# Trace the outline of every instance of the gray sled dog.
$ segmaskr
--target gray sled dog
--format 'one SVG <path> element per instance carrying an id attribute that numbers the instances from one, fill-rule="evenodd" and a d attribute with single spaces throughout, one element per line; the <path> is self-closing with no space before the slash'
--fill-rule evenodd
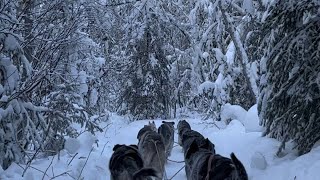
<path id="1" fill-rule="evenodd" d="M 199 142 L 205 139 L 203 135 L 200 133 L 194 130 L 186 130 L 182 135 L 181 140 L 183 151 L 186 152 L 189 148 L 193 141 Z"/>
<path id="2" fill-rule="evenodd" d="M 193 150 L 197 148 L 197 150 L 202 149 L 202 150 L 206 150 L 206 153 L 213 155 L 215 154 L 214 144 L 207 138 L 206 139 L 202 138 L 196 138 L 194 139 L 192 138 L 187 139 L 192 141 L 187 141 L 188 143 L 190 142 L 190 144 L 185 151 L 185 169 L 187 177 L 190 177 L 190 173 L 194 164 L 194 158 L 190 158 L 191 154 L 192 156 L 194 152 L 195 153 Z M 195 146 L 197 147 L 194 147 Z"/>
<path id="3" fill-rule="evenodd" d="M 232 158 L 230 159 L 214 153 L 204 148 L 200 148 L 195 141 L 190 145 L 190 147 L 187 151 L 185 158 L 186 164 L 187 179 L 190 180 L 248 180 L 247 173 L 243 165 L 232 152 L 230 156 Z"/>
<path id="4" fill-rule="evenodd" d="M 180 120 L 177 125 L 178 133 L 178 143 L 181 147 L 182 146 L 182 142 L 181 139 L 182 141 L 182 136 L 185 131 L 190 130 L 191 130 L 191 127 L 189 123 L 185 120 Z"/>
<path id="5" fill-rule="evenodd" d="M 145 164 L 145 167 L 149 168 L 153 168 L 159 172 L 159 176 L 155 179 L 160 180 L 162 180 L 164 172 L 164 166 L 166 161 L 165 148 L 164 141 L 161 135 L 156 132 L 150 125 L 145 125 L 139 132 L 137 137 L 139 141 L 138 146 L 138 148 L 141 154 Z"/>
<path id="6" fill-rule="evenodd" d="M 165 146 L 166 158 L 168 158 L 171 154 L 172 148 L 173 150 L 174 138 L 174 122 L 170 122 L 162 121 L 163 124 L 158 128 L 158 133 L 163 137 Z"/>
<path id="7" fill-rule="evenodd" d="M 152 168 L 144 168 L 144 163 L 140 154 L 138 151 L 138 149 L 137 145 L 128 145 L 130 146 L 118 144 L 114 146 L 113 151 L 114 151 L 110 159 L 109 166 L 110 174 L 110 179 L 113 180 L 142 180 L 151 179 L 151 177 L 157 177 L 159 176 L 157 171 Z"/>
<path id="8" fill-rule="evenodd" d="M 198 132 L 194 130 L 187 130 L 189 131 L 185 131 L 182 136 L 182 146 L 185 154 L 188 149 L 189 149 L 191 144 L 195 141 L 199 147 L 204 146 L 202 145 L 207 145 L 207 148 L 205 149 L 212 151 L 214 154 L 215 152 L 215 146 L 208 138 L 204 138 L 204 136 Z"/>

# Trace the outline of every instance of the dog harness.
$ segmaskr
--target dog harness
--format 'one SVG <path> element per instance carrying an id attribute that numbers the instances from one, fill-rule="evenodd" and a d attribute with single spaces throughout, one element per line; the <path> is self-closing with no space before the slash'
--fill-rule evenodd
<path id="1" fill-rule="evenodd" d="M 214 155 L 212 154 L 211 154 L 208 161 L 208 168 L 207 173 L 205 179 L 205 180 L 209 180 L 210 178 L 210 174 L 212 166 L 212 163 L 214 159 Z"/>

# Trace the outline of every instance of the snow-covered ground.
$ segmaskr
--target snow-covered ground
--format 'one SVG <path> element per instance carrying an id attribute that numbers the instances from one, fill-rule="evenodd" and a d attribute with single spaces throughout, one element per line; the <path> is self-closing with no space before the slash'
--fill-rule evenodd
<path id="1" fill-rule="evenodd" d="M 287 154 L 280 158 L 275 156 L 280 143 L 272 138 L 261 137 L 262 128 L 258 126 L 258 120 L 256 106 L 252 107 L 248 112 L 237 106 L 227 105 L 223 110 L 223 119 L 227 120 L 229 118 L 234 119 L 227 127 L 221 123 L 216 124 L 218 127 L 201 123 L 199 116 L 195 115 L 185 119 L 191 124 L 192 128 L 200 132 L 211 140 L 215 145 L 217 153 L 229 157 L 231 152 L 235 152 L 236 156 L 242 161 L 249 175 L 250 179 L 255 180 L 312 180 L 319 179 L 317 173 L 320 168 L 320 147 L 316 147 L 308 154 L 298 157 L 291 151 L 287 151 Z M 138 142 L 136 137 L 138 132 L 148 121 L 146 120 L 130 123 L 124 118 L 116 115 L 112 115 L 109 122 L 103 122 L 100 126 L 104 127 L 108 126 L 105 132 L 98 133 L 94 136 L 88 133 L 84 133 L 76 140 L 71 138 L 67 142 L 66 149 L 60 152 L 60 157 L 56 156 L 43 159 L 35 160 L 28 169 L 24 172 L 25 165 L 19 164 L 12 164 L 6 171 L 0 170 L 0 179 L 9 179 L 16 180 L 23 179 L 27 180 L 42 179 L 56 179 L 65 180 L 72 179 L 105 180 L 110 179 L 108 167 L 109 159 L 112 153 L 112 149 L 115 144 L 135 144 Z M 185 164 L 169 161 L 166 165 L 166 174 L 169 179 Z M 175 145 L 170 160 L 183 161 L 182 147 Z M 184 169 L 172 178 L 174 180 L 182 180 L 186 179 Z M 159 126 L 162 120 L 155 120 L 156 125 Z M 179 119 L 173 120 L 177 123 Z M 177 141 L 177 134 L 174 139 Z"/>

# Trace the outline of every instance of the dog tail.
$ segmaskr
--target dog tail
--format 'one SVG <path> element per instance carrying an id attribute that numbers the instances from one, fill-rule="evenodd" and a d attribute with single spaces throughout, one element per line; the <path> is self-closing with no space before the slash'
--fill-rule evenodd
<path id="1" fill-rule="evenodd" d="M 237 179 L 244 180 L 248 180 L 248 176 L 246 171 L 243 165 L 240 161 L 241 160 L 238 160 L 234 153 L 230 153 L 232 154 L 230 156 L 232 161 L 235 166 L 235 168 L 237 172 L 239 178 Z"/>
<path id="2" fill-rule="evenodd" d="M 151 168 L 143 168 L 139 170 L 140 171 L 135 172 L 133 176 L 133 180 L 142 180 L 147 178 L 145 177 L 149 177 L 151 176 L 156 177 L 160 177 L 158 172 L 155 169 Z"/>

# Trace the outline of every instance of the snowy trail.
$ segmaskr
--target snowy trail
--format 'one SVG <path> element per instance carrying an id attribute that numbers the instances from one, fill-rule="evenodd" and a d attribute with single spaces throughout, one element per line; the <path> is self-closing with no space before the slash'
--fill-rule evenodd
<path id="1" fill-rule="evenodd" d="M 320 147 L 316 147 L 309 153 L 300 157 L 296 157 L 293 152 L 287 151 L 288 154 L 282 158 L 275 157 L 275 153 L 280 143 L 272 138 L 261 137 L 261 132 L 247 132 L 241 121 L 233 120 L 228 126 L 224 127 L 220 124 L 223 128 L 219 130 L 217 127 L 200 124 L 200 117 L 194 117 L 192 118 L 186 118 L 192 128 L 198 131 L 208 138 L 215 144 L 216 152 L 224 156 L 229 157 L 230 153 L 234 152 L 244 165 L 251 180 L 301 180 L 315 180 L 320 166 Z M 54 179 L 61 180 L 83 179 L 86 180 L 108 180 L 110 176 L 108 168 L 109 159 L 112 153 L 112 149 L 115 144 L 137 144 L 138 141 L 136 137 L 138 132 L 149 121 L 145 120 L 129 123 L 123 118 L 115 115 L 110 118 L 111 124 L 106 132 L 97 133 L 95 137 L 88 133 L 84 133 L 74 142 L 69 151 L 73 148 L 78 153 L 74 154 L 70 154 L 65 150 L 61 151 L 59 160 L 57 156 L 35 160 L 22 177 L 24 165 L 13 164 L 6 171 L 0 170 L 0 179 L 20 180 Z M 250 166 L 252 157 L 257 151 L 264 156 L 268 165 L 266 169 L 262 170 Z M 166 167 L 167 178 L 171 178 L 178 170 L 184 166 L 184 163 L 179 163 L 168 161 Z M 176 161 L 184 161 L 183 157 L 182 148 L 175 143 L 172 153 L 169 159 Z M 173 180 L 186 180 L 184 168 L 178 174 L 174 176 Z M 157 127 L 160 125 L 162 120 L 155 120 Z M 103 127 L 109 124 L 105 122 L 100 125 Z M 177 133 L 175 133 L 175 141 L 176 143 L 178 138 Z M 94 142 L 98 139 L 98 145 Z M 242 116 L 245 117 L 253 117 L 251 116 Z M 178 122 L 178 119 L 173 121 Z"/>

